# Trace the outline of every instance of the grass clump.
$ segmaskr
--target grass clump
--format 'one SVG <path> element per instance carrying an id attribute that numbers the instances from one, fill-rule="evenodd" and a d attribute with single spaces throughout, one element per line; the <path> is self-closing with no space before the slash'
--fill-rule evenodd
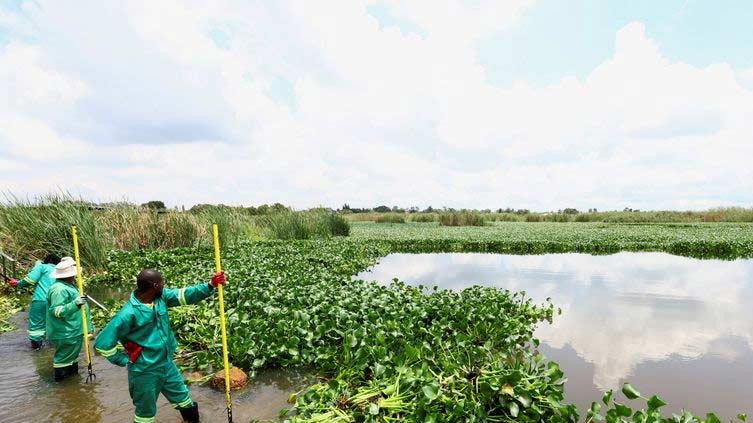
<path id="1" fill-rule="evenodd" d="M 486 219 L 483 214 L 471 212 L 452 212 L 450 213 L 440 213 L 439 218 L 440 226 L 486 226 Z"/>
<path id="2" fill-rule="evenodd" d="M 259 222 L 267 238 L 285 240 L 302 240 L 314 238 L 328 238 L 334 236 L 347 236 L 350 232 L 350 225 L 343 217 L 332 213 L 320 212 L 285 212 L 264 216 Z"/>
<path id="3" fill-rule="evenodd" d="M 375 221 L 377 223 L 405 223 L 405 219 L 404 215 L 400 214 L 392 213 L 387 214 L 383 214 L 377 217 Z"/>
<path id="4" fill-rule="evenodd" d="M 411 215 L 410 220 L 413 222 L 426 223 L 433 222 L 437 222 L 438 220 L 438 215 L 435 213 L 418 213 Z"/>
<path id="5" fill-rule="evenodd" d="M 67 193 L 46 195 L 29 201 L 7 194 L 4 203 L 0 203 L 0 240 L 6 252 L 19 259 L 22 264 L 28 264 L 50 252 L 73 256 L 71 226 L 77 227 L 82 265 L 94 269 L 102 269 L 106 266 L 108 254 L 111 250 L 165 249 L 182 247 L 209 246 L 212 241 L 209 232 L 213 223 L 219 224 L 221 242 L 227 246 L 247 238 L 255 230 L 253 217 L 231 208 L 210 210 L 194 213 L 175 211 L 162 211 L 125 204 L 118 204 L 102 207 L 73 197 Z"/>

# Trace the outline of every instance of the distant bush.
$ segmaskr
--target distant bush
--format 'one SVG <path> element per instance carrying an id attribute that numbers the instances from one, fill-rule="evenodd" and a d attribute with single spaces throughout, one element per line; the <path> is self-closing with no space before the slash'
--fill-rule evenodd
<path id="1" fill-rule="evenodd" d="M 574 221 L 577 222 L 589 222 L 591 217 L 590 214 L 581 213 L 576 215 Z"/>
<path id="2" fill-rule="evenodd" d="M 538 214 L 529 214 L 525 215 L 525 221 L 528 222 L 541 222 L 542 220 L 542 216 Z"/>
<path id="3" fill-rule="evenodd" d="M 441 226 L 484 226 L 486 222 L 484 215 L 480 213 L 468 212 L 453 212 L 449 213 L 441 213 L 439 216 L 439 221 Z"/>
<path id="4" fill-rule="evenodd" d="M 520 214 L 504 212 L 502 213 L 495 213 L 491 214 L 492 219 L 496 221 L 505 222 L 516 222 L 525 220 L 524 215 Z"/>
<path id="5" fill-rule="evenodd" d="M 320 213 L 318 219 L 317 227 L 318 226 L 325 229 L 325 233 L 331 236 L 348 236 L 350 232 L 350 225 L 346 219 L 339 215 L 332 213 Z"/>
<path id="6" fill-rule="evenodd" d="M 436 222 L 438 219 L 437 214 L 433 213 L 418 213 L 411 215 L 410 220 L 414 222 Z"/>
<path id="7" fill-rule="evenodd" d="M 283 212 L 266 215 L 259 220 L 259 225 L 263 228 L 268 238 L 285 240 L 298 239 L 308 239 L 316 237 L 323 238 L 328 238 L 332 236 L 345 236 L 349 235 L 350 227 L 349 223 L 341 216 L 332 213 L 312 212 Z"/>
<path id="8" fill-rule="evenodd" d="M 383 214 L 377 217 L 375 221 L 377 223 L 405 223 L 405 218 L 403 215 L 399 214 L 390 213 L 388 214 Z"/>

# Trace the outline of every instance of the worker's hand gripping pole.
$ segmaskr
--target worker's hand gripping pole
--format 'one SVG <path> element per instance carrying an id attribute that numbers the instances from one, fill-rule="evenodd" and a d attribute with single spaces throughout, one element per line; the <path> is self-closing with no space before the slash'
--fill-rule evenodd
<path id="1" fill-rule="evenodd" d="M 88 329 L 86 311 L 86 306 L 82 305 L 80 308 L 82 321 L 83 333 L 83 340 L 86 353 L 88 375 L 86 379 L 86 383 L 93 381 L 96 377 L 93 371 L 92 366 L 88 338 Z M 83 296 L 84 294 L 82 277 L 80 259 L 76 227 L 75 224 L 72 228 L 72 232 L 74 248 L 74 252 L 76 265 L 77 281 L 78 285 L 79 295 Z"/>
<path id="2" fill-rule="evenodd" d="M 230 388 L 230 380 L 228 354 L 225 317 L 223 291 L 223 284 L 217 286 L 218 292 L 222 345 L 226 400 L 228 422 L 232 423 L 232 406 Z M 222 272 L 218 230 L 218 226 L 213 223 L 213 232 L 215 256 L 216 272 Z"/>

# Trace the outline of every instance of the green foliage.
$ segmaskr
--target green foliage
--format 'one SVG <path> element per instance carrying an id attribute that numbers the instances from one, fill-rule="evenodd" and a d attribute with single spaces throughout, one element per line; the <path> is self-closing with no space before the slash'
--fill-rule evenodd
<path id="1" fill-rule="evenodd" d="M 10 288 L 5 285 L 3 280 L 1 278 L 0 281 L 4 284 L 0 288 L 0 334 L 11 330 L 15 329 L 15 325 L 10 322 L 10 318 L 16 313 L 22 309 L 22 303 L 21 296 L 17 294 Z"/>
<path id="2" fill-rule="evenodd" d="M 450 251 L 470 251 L 487 245 L 475 238 L 477 229 L 499 237 L 496 226 L 480 228 L 441 228 L 434 224 L 405 224 L 403 230 L 424 230 L 427 237 L 450 233 L 457 237 L 434 245 L 416 237 L 390 241 L 404 231 L 382 232 L 382 239 L 363 237 L 364 228 L 384 228 L 384 224 L 357 224 L 354 229 L 357 237 L 345 239 L 243 243 L 223 250 L 223 261 L 228 281 L 225 291 L 230 361 L 248 371 L 269 367 L 313 367 L 319 373 L 319 381 L 290 397 L 296 414 L 288 418 L 291 423 L 325 422 L 462 421 L 526 421 L 573 422 L 582 421 L 574 405 L 564 403 L 565 376 L 557 364 L 536 353 L 533 332 L 538 323 L 553 320 L 554 306 L 549 302 L 537 306 L 522 293 L 477 286 L 458 292 L 407 286 L 397 280 L 387 287 L 351 277 L 397 247 L 419 253 L 445 247 Z M 212 248 L 194 248 L 165 251 L 116 252 L 110 256 L 109 277 L 133 284 L 133 276 L 144 267 L 153 267 L 162 271 L 169 287 L 184 286 L 208 279 L 213 270 Z M 181 366 L 202 369 L 221 366 L 216 298 L 205 303 L 171 310 L 171 321 L 179 341 L 178 360 Z M 634 411 L 628 403 L 616 402 L 611 391 L 588 410 L 585 421 L 672 423 L 676 422 L 717 423 L 712 413 L 701 419 L 687 412 L 663 418 L 659 409 L 666 404 L 657 396 L 645 398 L 630 385 L 623 386 L 622 395 L 634 401 L 645 400 L 645 406 Z M 549 230 L 575 228 L 571 239 L 583 239 L 582 224 L 540 224 Z M 106 316 L 95 315 L 99 327 Z M 513 228 L 540 226 L 520 224 Z M 703 226 L 692 228 L 703 234 Z"/>
<path id="3" fill-rule="evenodd" d="M 323 227 L 327 228 L 326 232 L 333 236 L 348 236 L 350 233 L 350 225 L 346 219 L 341 216 L 337 214 L 331 213 L 323 213 L 319 218 Z"/>
<path id="4" fill-rule="evenodd" d="M 104 267 L 107 253 L 113 245 L 105 240 L 108 234 L 105 226 L 99 224 L 88 204 L 81 201 L 75 201 L 68 194 L 53 194 L 42 198 L 37 201 L 23 200 L 10 195 L 6 195 L 6 203 L 0 205 L 0 238 L 6 251 L 13 256 L 23 260 L 24 257 L 40 258 L 51 252 L 61 255 L 73 256 L 71 226 L 76 224 L 80 241 L 79 247 L 82 263 L 87 266 Z"/>
<path id="5" fill-rule="evenodd" d="M 741 223 L 655 224 L 558 223 L 544 222 L 533 224 L 510 222 L 499 222 L 482 227 L 444 227 L 430 223 L 408 223 L 398 226 L 353 222 L 351 237 L 367 241 L 382 241 L 389 244 L 391 250 L 397 252 L 485 252 L 523 254 L 536 254 L 566 252 L 578 252 L 594 254 L 609 254 L 621 251 L 663 251 L 678 255 L 706 258 L 723 258 L 728 259 L 753 257 L 753 224 Z"/>
<path id="6" fill-rule="evenodd" d="M 452 212 L 448 213 L 441 213 L 439 216 L 439 222 L 441 226 L 484 226 L 486 223 L 486 218 L 482 213 L 466 212 Z"/>
<path id="7" fill-rule="evenodd" d="M 377 223 L 405 223 L 405 218 L 404 214 L 392 213 L 387 213 L 385 214 L 379 215 L 375 221 Z"/>
<path id="8" fill-rule="evenodd" d="M 6 194 L 6 202 L 0 205 L 0 243 L 5 251 L 27 265 L 51 252 L 64 256 L 73 256 L 71 226 L 77 225 L 82 265 L 91 270 L 104 268 L 107 262 L 107 255 L 111 250 L 162 249 L 203 245 L 211 245 L 211 223 L 218 223 L 223 245 L 230 245 L 242 239 L 252 238 L 255 230 L 253 218 L 241 209 L 208 208 L 192 213 L 170 212 L 159 213 L 153 209 L 142 210 L 129 204 L 115 204 L 104 207 L 96 206 L 74 198 L 67 193 L 48 195 L 31 200 L 24 200 Z"/>
<path id="9" fill-rule="evenodd" d="M 334 236 L 347 236 L 350 232 L 350 225 L 342 216 L 326 212 L 286 212 L 271 214 L 263 217 L 259 220 L 259 224 L 263 229 L 267 237 L 271 239 L 290 240 L 296 239 L 300 240 L 314 238 L 328 238 Z"/>
<path id="10" fill-rule="evenodd" d="M 417 213 L 410 216 L 410 220 L 413 222 L 437 222 L 438 220 L 438 215 L 434 213 Z"/>
<path id="11" fill-rule="evenodd" d="M 592 222 L 615 223 L 678 223 L 753 222 L 753 209 L 736 207 L 710 209 L 705 211 L 640 211 L 627 208 L 622 211 L 615 211 L 599 212 L 594 209 L 588 209 L 588 212 L 582 212 L 574 208 L 567 208 L 554 212 L 531 212 L 525 209 L 514 210 L 510 208 L 498 210 L 494 212 L 487 210 L 464 210 L 444 209 L 444 213 L 466 213 L 476 215 L 486 221 L 501 222 Z M 400 209 L 381 206 L 372 211 L 352 213 L 355 209 L 342 209 L 350 221 L 377 221 L 384 213 L 391 213 Z M 410 221 L 417 222 L 430 222 L 439 220 L 435 210 L 430 207 L 419 213 L 411 213 Z"/>
<path id="12" fill-rule="evenodd" d="M 646 406 L 635 410 L 629 405 L 615 401 L 611 390 L 604 394 L 602 401 L 606 408 L 602 416 L 601 404 L 595 401 L 587 412 L 586 423 L 605 421 L 609 423 L 632 423 L 636 422 L 651 423 L 720 423 L 720 419 L 713 413 L 706 414 L 705 418 L 696 416 L 689 412 L 684 410 L 677 414 L 673 414 L 669 417 L 664 417 L 661 412 L 661 408 L 667 405 L 662 399 L 655 395 L 650 398 L 643 397 L 640 393 L 628 383 L 624 383 L 622 390 L 623 395 L 629 400 L 635 400 L 639 399 L 645 401 Z M 746 414 L 739 414 L 736 419 L 742 422 L 746 421 Z"/>
<path id="13" fill-rule="evenodd" d="M 140 205 L 142 206 L 140 207 L 154 210 L 161 211 L 166 209 L 164 202 L 156 200 L 154 200 Z"/>

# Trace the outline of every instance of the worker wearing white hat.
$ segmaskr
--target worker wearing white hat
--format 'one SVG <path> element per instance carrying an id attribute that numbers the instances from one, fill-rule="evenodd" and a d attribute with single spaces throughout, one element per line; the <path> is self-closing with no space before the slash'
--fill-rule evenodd
<path id="1" fill-rule="evenodd" d="M 53 360 L 54 376 L 55 380 L 61 380 L 67 377 L 78 373 L 78 357 L 83 340 L 83 331 L 81 315 L 79 309 L 82 305 L 86 307 L 87 323 L 89 334 L 94 331 L 89 319 L 89 311 L 86 295 L 80 296 L 78 291 L 74 285 L 74 280 L 77 274 L 75 261 L 70 257 L 64 257 L 56 266 L 52 275 L 56 280 L 50 288 L 47 297 L 47 337 L 55 349 Z"/>

